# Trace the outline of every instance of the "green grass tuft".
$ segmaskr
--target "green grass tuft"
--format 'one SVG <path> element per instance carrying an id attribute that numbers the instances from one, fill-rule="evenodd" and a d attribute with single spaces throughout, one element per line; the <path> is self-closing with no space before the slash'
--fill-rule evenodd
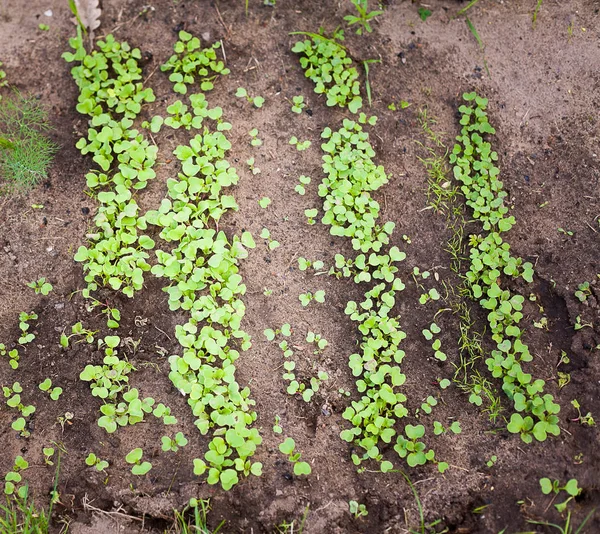
<path id="1" fill-rule="evenodd" d="M 58 146 L 47 138 L 44 133 L 50 130 L 46 112 L 35 99 L 15 93 L 12 97 L 3 100 L 0 106 L 0 194 L 26 191 L 34 187 L 41 180 L 47 178 L 47 169 L 52 162 Z"/>

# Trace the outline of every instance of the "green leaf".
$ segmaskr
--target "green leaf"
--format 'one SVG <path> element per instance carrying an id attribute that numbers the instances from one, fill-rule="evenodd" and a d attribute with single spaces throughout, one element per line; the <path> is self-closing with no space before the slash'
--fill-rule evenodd
<path id="1" fill-rule="evenodd" d="M 294 473 L 296 476 L 307 475 L 311 474 L 312 470 L 310 465 L 306 462 L 301 461 L 294 464 Z"/>
<path id="2" fill-rule="evenodd" d="M 293 452 L 295 448 L 295 441 L 291 438 L 289 437 L 284 440 L 284 442 L 279 445 L 279 450 L 284 454 L 291 455 Z"/>

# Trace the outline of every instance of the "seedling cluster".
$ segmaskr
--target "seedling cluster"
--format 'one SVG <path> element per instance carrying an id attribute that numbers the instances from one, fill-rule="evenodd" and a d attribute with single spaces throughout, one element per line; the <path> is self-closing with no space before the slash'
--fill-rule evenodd
<path id="1" fill-rule="evenodd" d="M 330 40 L 323 35 L 303 32 L 295 32 L 294 35 L 305 35 L 308 39 L 296 42 L 291 51 L 300 54 L 300 63 L 305 72 L 305 76 L 315 82 L 315 94 L 325 94 L 327 106 L 334 106 L 347 107 L 352 113 L 356 113 L 362 106 L 362 99 L 360 95 L 360 88 L 358 72 L 351 59 L 347 54 L 346 49 L 337 40 L 343 40 L 343 31 L 339 30 Z"/>
<path id="2" fill-rule="evenodd" d="M 250 336 L 239 328 L 246 310 L 242 298 L 246 289 L 239 274 L 238 261 L 248 256 L 247 249 L 256 247 L 250 232 L 229 238 L 221 231 L 212 228 L 227 211 L 239 209 L 234 197 L 223 193 L 224 189 L 238 183 L 239 178 L 235 168 L 225 159 L 231 145 L 224 132 L 221 113 L 207 116 L 217 123 L 213 131 L 205 124 L 201 133 L 194 136 L 187 145 L 179 145 L 173 152 L 181 164 L 181 173 L 167 181 L 168 192 L 159 209 L 146 214 L 147 222 L 160 228 L 160 237 L 173 247 L 169 250 L 156 249 L 157 263 L 152 267 L 151 274 L 167 280 L 166 292 L 170 309 L 189 313 L 189 321 L 176 327 L 175 335 L 182 349 L 182 354 L 169 357 L 171 370 L 169 377 L 177 389 L 186 396 L 196 418 L 195 425 L 204 436 L 213 428 L 214 436 L 203 459 L 194 459 L 194 474 L 201 475 L 208 472 L 207 483 L 212 484 L 220 483 L 227 491 L 239 481 L 239 475 L 260 474 L 263 465 L 249 461 L 262 439 L 256 429 L 250 427 L 256 418 L 249 388 L 241 388 L 235 378 L 235 360 L 250 347 Z M 228 73 L 227 69 L 219 69 L 220 74 Z M 189 100 L 200 99 L 192 94 Z M 213 85 L 201 87 L 205 91 Z"/>
<path id="3" fill-rule="evenodd" d="M 145 188 L 148 181 L 156 177 L 153 168 L 158 148 L 151 144 L 132 126 L 144 103 L 152 102 L 156 99 L 150 88 L 143 88 L 141 69 L 138 64 L 142 54 L 138 48 L 133 49 L 125 42 L 119 43 L 111 34 L 96 43 L 99 49 L 88 54 L 84 48 L 81 30 L 79 26 L 77 37 L 71 38 L 69 43 L 75 52 L 62 54 L 65 61 L 78 63 L 70 70 L 80 90 L 77 110 L 91 118 L 87 138 L 81 138 L 76 145 L 84 155 L 90 153 L 100 169 L 92 171 L 86 176 L 88 186 L 99 205 L 94 221 L 96 230 L 88 235 L 90 241 L 88 246 L 81 246 L 74 258 L 83 264 L 87 286 L 82 293 L 86 298 L 100 286 L 106 285 L 130 297 L 143 286 L 144 272 L 150 270 L 148 249 L 154 248 L 154 240 L 137 232 L 147 227 L 144 217 L 139 217 L 139 206 L 133 197 L 135 191 Z"/>
<path id="4" fill-rule="evenodd" d="M 488 313 L 488 323 L 497 347 L 485 361 L 494 378 L 502 378 L 504 392 L 513 403 L 516 412 L 512 414 L 508 427 L 509 432 L 520 434 L 523 441 L 528 443 L 535 439 L 543 442 L 548 434 L 559 435 L 558 418 L 560 407 L 550 394 L 544 394 L 545 382 L 541 379 L 535 379 L 523 370 L 522 364 L 533 359 L 528 347 L 522 340 L 523 331 L 518 325 L 523 316 L 522 312 L 524 297 L 520 295 L 513 295 L 503 282 L 502 275 L 513 278 L 522 277 L 527 283 L 533 280 L 533 268 L 531 264 L 511 255 L 509 244 L 503 241 L 501 234 L 508 232 L 515 223 L 515 218 L 508 215 L 508 208 L 505 204 L 506 193 L 498 177 L 500 170 L 493 164 L 499 158 L 483 136 L 495 134 L 495 130 L 489 123 L 486 111 L 487 100 L 473 93 L 463 94 L 465 102 L 460 108 L 462 129 L 449 159 L 454 165 L 454 177 L 462 183 L 461 190 L 465 196 L 467 205 L 473 209 L 473 217 L 482 222 L 485 235 L 470 235 L 470 268 L 466 275 L 472 295 Z"/>
<path id="5" fill-rule="evenodd" d="M 2 388 L 4 397 L 6 398 L 6 405 L 10 408 L 16 409 L 21 415 L 11 424 L 11 428 L 19 433 L 23 437 L 29 437 L 30 433 L 27 429 L 27 423 L 26 418 L 32 415 L 36 410 L 35 406 L 23 404 L 21 396 L 23 389 L 19 382 L 15 382 L 12 386 L 3 386 Z"/>

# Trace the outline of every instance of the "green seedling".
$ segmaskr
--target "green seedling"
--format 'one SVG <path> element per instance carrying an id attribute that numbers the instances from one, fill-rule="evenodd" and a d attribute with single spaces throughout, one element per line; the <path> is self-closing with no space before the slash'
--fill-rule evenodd
<path id="1" fill-rule="evenodd" d="M 297 261 L 298 261 L 298 267 L 300 271 L 306 271 L 311 268 L 315 271 L 321 271 L 324 267 L 324 262 L 320 260 L 310 261 L 303 257 L 299 257 Z"/>
<path id="2" fill-rule="evenodd" d="M 52 447 L 44 447 L 42 450 L 44 462 L 45 464 L 50 466 L 54 465 L 54 463 L 52 459 L 55 453 L 55 449 Z"/>
<path id="3" fill-rule="evenodd" d="M 65 414 L 57 417 L 57 423 L 61 426 L 61 430 L 64 434 L 65 424 L 70 425 L 74 424 L 71 422 L 74 418 L 74 414 L 71 412 L 65 412 Z"/>
<path id="4" fill-rule="evenodd" d="M 324 338 L 323 338 L 321 334 L 316 334 L 310 330 L 307 334 L 306 339 L 307 343 L 314 343 L 317 347 L 314 352 L 314 354 L 318 354 L 323 352 L 323 350 L 328 346 L 328 341 Z"/>
<path id="5" fill-rule="evenodd" d="M 291 111 L 298 114 L 301 114 L 303 109 L 306 108 L 306 104 L 304 102 L 304 98 L 301 94 L 297 96 L 293 96 L 292 100 L 292 104 Z"/>
<path id="6" fill-rule="evenodd" d="M 146 461 L 142 461 L 143 451 L 141 448 L 135 448 L 127 454 L 125 458 L 126 462 L 133 465 L 131 469 L 132 474 L 142 476 L 146 474 L 151 470 L 152 466 L 150 462 Z"/>
<path id="7" fill-rule="evenodd" d="M 574 326 L 574 330 L 580 330 L 584 328 L 585 327 L 593 328 L 593 324 L 591 322 L 589 323 L 583 322 L 580 315 L 578 315 L 575 322 Z"/>
<path id="8" fill-rule="evenodd" d="M 443 424 L 437 421 L 434 421 L 434 435 L 441 435 L 446 433 L 450 431 L 455 434 L 460 434 L 461 432 L 460 422 L 455 421 L 447 428 L 443 426 Z"/>
<path id="9" fill-rule="evenodd" d="M 588 297 L 592 296 L 591 295 L 590 283 L 586 281 L 578 285 L 578 289 L 575 293 L 575 297 L 581 302 L 586 302 Z"/>
<path id="10" fill-rule="evenodd" d="M 262 145 L 262 141 L 259 137 L 258 139 L 259 132 L 257 128 L 253 128 L 249 133 L 249 135 L 251 139 L 250 144 L 253 146 L 257 147 Z"/>
<path id="11" fill-rule="evenodd" d="M 28 491 L 28 485 L 20 485 L 23 479 L 22 478 L 21 472 L 25 470 L 29 467 L 29 463 L 20 455 L 15 458 L 15 461 L 11 471 L 8 472 L 5 476 L 4 492 L 8 497 L 16 494 L 19 498 L 24 499 L 27 497 Z"/>
<path id="12" fill-rule="evenodd" d="M 49 31 L 50 27 L 46 24 L 40 23 L 39 25 L 38 23 L 38 28 L 42 31 Z"/>
<path id="13" fill-rule="evenodd" d="M 253 175 L 261 174 L 261 170 L 257 167 L 255 167 L 255 159 L 251 156 L 246 162 L 249 168 Z"/>
<path id="14" fill-rule="evenodd" d="M 311 146 L 311 141 L 307 140 L 303 141 L 299 141 L 297 137 L 296 136 L 292 136 L 289 141 L 289 145 L 295 146 L 298 151 L 303 151 L 307 149 Z"/>
<path id="15" fill-rule="evenodd" d="M 590 411 L 586 415 L 582 415 L 580 403 L 575 399 L 571 401 L 571 405 L 575 408 L 579 416 L 571 421 L 575 422 L 579 422 L 581 425 L 590 427 L 595 426 L 595 421 Z"/>
<path id="16" fill-rule="evenodd" d="M 295 442 L 292 438 L 288 437 L 279 446 L 279 451 L 288 456 L 288 460 L 293 464 L 293 468 L 295 476 L 308 475 L 312 473 L 311 465 L 303 461 L 299 461 L 301 457 L 301 453 L 295 451 Z"/>
<path id="17" fill-rule="evenodd" d="M 63 389 L 59 387 L 52 388 L 52 382 L 50 378 L 46 378 L 43 382 L 39 384 L 39 390 L 49 393 L 51 399 L 55 401 L 58 400 L 63 391 Z"/>
<path id="18" fill-rule="evenodd" d="M 49 282 L 47 282 L 45 276 L 35 281 L 33 281 L 27 284 L 27 286 L 33 289 L 36 294 L 41 294 L 45 296 L 49 294 L 52 291 L 53 287 Z"/>
<path id="19" fill-rule="evenodd" d="M 19 365 L 19 358 L 20 360 L 18 349 L 16 348 L 8 350 L 4 344 L 0 343 L 0 356 L 8 356 L 9 362 L 10 367 L 14 370 L 18 369 Z"/>
<path id="20" fill-rule="evenodd" d="M 162 445 L 162 450 L 166 452 L 167 451 L 177 452 L 180 447 L 185 447 L 188 443 L 187 439 L 182 432 L 177 432 L 175 436 L 171 438 L 167 436 L 163 436 L 161 439 Z"/>
<path id="21" fill-rule="evenodd" d="M 264 289 L 263 287 L 263 295 L 268 297 L 273 295 L 273 290 L 265 287 Z"/>
<path id="22" fill-rule="evenodd" d="M 152 411 L 153 415 L 158 418 L 163 420 L 163 425 L 172 425 L 177 424 L 177 418 L 171 414 L 171 409 L 160 402 Z"/>
<path id="23" fill-rule="evenodd" d="M 426 448 L 425 444 L 419 440 L 425 435 L 425 429 L 423 425 L 414 425 L 407 424 L 405 428 L 406 439 L 402 434 L 398 435 L 394 450 L 398 453 L 401 458 L 406 458 L 408 465 L 412 467 L 419 465 L 423 465 L 428 461 L 434 461 L 435 454 L 432 448 L 425 452 Z"/>
<path id="24" fill-rule="evenodd" d="M 362 106 L 362 99 L 360 95 L 359 75 L 356 68 L 344 48 L 337 40 L 343 40 L 343 31 L 338 30 L 331 39 L 323 35 L 304 32 L 293 32 L 292 35 L 304 35 L 309 38 L 303 41 L 296 42 L 291 51 L 301 55 L 300 62 L 306 77 L 311 79 L 315 84 L 315 94 L 326 94 L 326 106 L 334 106 L 347 107 L 352 113 L 356 113 Z"/>
<path id="25" fill-rule="evenodd" d="M 411 106 L 411 103 L 408 102 L 401 99 L 398 105 L 400 109 L 405 109 Z M 397 107 L 395 103 L 393 102 L 388 105 L 388 109 L 392 111 L 396 111 Z"/>
<path id="26" fill-rule="evenodd" d="M 438 383 L 441 389 L 446 389 L 451 385 L 451 381 L 448 379 L 438 379 Z"/>
<path id="27" fill-rule="evenodd" d="M 433 409 L 438 403 L 437 399 L 430 395 L 425 400 L 421 405 L 420 410 L 427 414 L 431 414 Z"/>
<path id="28" fill-rule="evenodd" d="M 287 337 L 291 336 L 292 331 L 289 323 L 284 323 L 280 329 L 272 330 L 274 329 L 265 329 L 264 334 L 268 341 L 273 341 L 276 336 L 280 334 Z"/>
<path id="29" fill-rule="evenodd" d="M 360 504 L 356 501 L 350 499 L 349 503 L 349 510 L 356 520 L 361 517 L 365 517 L 369 514 L 365 504 Z"/>
<path id="30" fill-rule="evenodd" d="M 569 502 L 581 493 L 582 489 L 578 487 L 578 481 L 575 479 L 571 479 L 563 486 L 561 486 L 559 480 L 555 479 L 554 480 L 544 477 L 539 480 L 541 490 L 543 494 L 548 495 L 552 493 L 558 496 L 561 491 L 565 491 L 569 496 L 565 501 L 554 505 L 559 513 L 563 513 L 566 509 Z"/>
<path id="31" fill-rule="evenodd" d="M 262 197 L 258 202 L 259 206 L 263 209 L 266 209 L 271 203 L 272 202 L 270 198 L 268 197 Z"/>
<path id="32" fill-rule="evenodd" d="M 105 471 L 105 469 L 109 467 L 109 463 L 105 460 L 103 460 L 98 457 L 91 451 L 87 457 L 86 456 L 85 462 L 87 466 L 94 467 L 97 471 L 101 472 Z M 131 463 L 133 462 L 128 462 Z"/>
<path id="33" fill-rule="evenodd" d="M 422 21 L 424 22 L 432 15 L 432 11 L 426 8 L 422 7 L 421 6 L 418 10 L 418 14 Z"/>
<path id="34" fill-rule="evenodd" d="M 309 291 L 303 294 L 299 294 L 299 299 L 303 307 L 307 306 L 313 301 L 320 303 L 325 303 L 325 290 L 317 290 L 314 294 Z"/>
<path id="35" fill-rule="evenodd" d="M 242 87 L 238 87 L 237 92 L 236 90 L 235 96 L 239 98 L 245 98 L 249 102 L 253 104 L 257 108 L 261 108 L 266 100 L 260 96 L 250 97 L 246 89 Z"/>
<path id="36" fill-rule="evenodd" d="M 295 186 L 295 191 L 299 194 L 304 196 L 306 191 L 305 186 L 307 185 L 311 182 L 311 178 L 307 176 L 301 175 L 299 178 L 300 183 Z"/>
<path id="37" fill-rule="evenodd" d="M 306 209 L 304 210 L 304 214 L 307 218 L 307 222 L 309 225 L 313 225 L 316 223 L 315 218 L 316 218 L 318 214 L 318 210 L 316 208 L 312 208 L 310 209 Z"/>
<path id="38" fill-rule="evenodd" d="M 281 420 L 279 416 L 277 415 L 275 415 L 275 423 L 273 426 L 273 432 L 277 434 L 281 434 L 283 431 L 281 424 Z"/>
<path id="39" fill-rule="evenodd" d="M 565 230 L 564 228 L 560 227 L 557 230 L 558 232 L 563 234 L 568 237 L 572 237 L 574 236 L 574 232 L 569 230 Z"/>
<path id="40" fill-rule="evenodd" d="M 373 31 L 370 22 L 376 17 L 384 13 L 382 11 L 374 10 L 369 12 L 368 0 L 350 0 L 356 9 L 358 15 L 348 15 L 344 17 L 344 19 L 350 27 L 355 24 L 359 24 L 356 33 L 361 36 L 364 32 L 370 33 Z"/>
<path id="41" fill-rule="evenodd" d="M 436 288 L 431 288 L 427 293 L 421 294 L 419 299 L 419 303 L 424 305 L 425 304 L 431 300 L 433 301 L 437 301 L 441 298 Z"/>
<path id="42" fill-rule="evenodd" d="M 269 230 L 267 228 L 263 228 L 260 233 L 259 236 L 266 241 L 269 250 L 273 250 L 279 247 L 281 245 L 278 241 L 271 239 L 271 235 Z M 270 198 L 269 201 L 270 203 Z"/>
<path id="43" fill-rule="evenodd" d="M 30 326 L 28 321 L 37 320 L 39 316 L 33 312 L 29 313 L 24 312 L 20 312 L 19 317 L 19 327 L 21 331 L 21 334 L 17 342 L 22 345 L 29 343 L 35 339 L 35 335 L 29 331 Z"/>
<path id="44" fill-rule="evenodd" d="M 94 342 L 94 337 L 98 331 L 94 331 L 88 330 L 84 328 L 81 322 L 79 322 L 72 325 L 71 329 L 71 333 L 68 337 L 63 331 L 60 338 L 60 345 L 64 348 L 68 348 L 70 345 L 70 339 L 75 336 L 81 336 L 81 338 L 75 343 L 79 343 L 84 341 L 90 344 Z M 120 320 L 120 312 L 117 316 L 118 316 Z M 112 310 L 118 312 L 118 310 L 114 309 Z"/>
<path id="45" fill-rule="evenodd" d="M 490 459 L 491 460 L 488 460 L 486 464 L 488 468 L 489 468 L 493 467 L 496 463 L 498 459 L 496 455 L 492 455 Z"/>

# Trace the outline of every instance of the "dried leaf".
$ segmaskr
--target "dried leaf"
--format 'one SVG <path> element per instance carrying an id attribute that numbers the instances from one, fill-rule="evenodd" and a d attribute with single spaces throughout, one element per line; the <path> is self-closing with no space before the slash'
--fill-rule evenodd
<path id="1" fill-rule="evenodd" d="M 99 27 L 100 23 L 101 10 L 99 6 L 99 0 L 74 0 L 78 18 L 80 23 L 91 32 L 92 32 Z M 79 21 L 75 20 L 73 21 L 76 23 Z"/>

